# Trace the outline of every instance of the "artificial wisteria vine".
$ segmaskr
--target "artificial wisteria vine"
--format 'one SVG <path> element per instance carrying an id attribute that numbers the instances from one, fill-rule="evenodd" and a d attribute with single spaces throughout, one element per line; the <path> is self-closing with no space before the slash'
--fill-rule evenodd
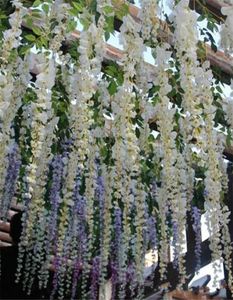
<path id="1" fill-rule="evenodd" d="M 0 210 L 0 219 L 5 222 L 8 210 L 15 199 L 23 204 L 23 230 L 19 246 L 17 281 L 21 280 L 29 294 L 37 278 L 41 289 L 50 288 L 50 299 L 59 298 L 106 299 L 105 287 L 111 283 L 111 299 L 142 299 L 144 290 L 146 253 L 152 253 L 153 268 L 158 267 L 161 280 L 166 280 L 167 265 L 170 261 L 169 248 L 173 247 L 173 266 L 179 274 L 175 283 L 181 287 L 186 283 L 185 232 L 191 222 L 195 236 L 196 271 L 201 268 L 201 214 L 207 212 L 210 246 L 216 276 L 218 269 L 217 260 L 224 260 L 229 276 L 229 286 L 232 290 L 232 243 L 228 228 L 230 217 L 226 199 L 228 181 L 223 152 L 232 134 L 232 95 L 222 103 L 221 119 L 217 119 L 220 107 L 215 98 L 214 91 L 220 89 L 208 62 L 198 56 L 199 49 L 197 16 L 189 7 L 189 0 L 177 1 L 171 14 L 164 19 L 169 20 L 169 26 L 157 18 L 163 14 L 162 1 L 140 0 L 140 14 L 135 16 L 129 3 L 106 0 L 90 1 L 38 0 L 29 5 L 27 1 L 13 0 L 12 5 L 13 11 L 1 36 L 0 51 Z M 221 44 L 228 56 L 232 53 L 232 15 L 233 7 L 230 3 L 229 10 L 221 10 L 227 17 L 221 31 Z M 123 50 L 113 56 L 114 49 L 106 43 L 120 22 L 119 41 Z M 143 57 L 149 46 L 152 54 L 151 63 L 146 63 Z"/>

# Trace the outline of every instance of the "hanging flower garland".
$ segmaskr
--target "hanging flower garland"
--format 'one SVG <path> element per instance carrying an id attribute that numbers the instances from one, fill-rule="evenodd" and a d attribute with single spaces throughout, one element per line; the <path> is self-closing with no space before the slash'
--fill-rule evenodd
<path id="1" fill-rule="evenodd" d="M 165 43 L 159 42 L 160 23 L 155 16 L 159 9 L 154 1 L 141 1 L 141 12 L 142 24 L 137 23 L 128 12 L 127 4 L 115 4 L 110 1 L 97 1 L 95 5 L 57 0 L 44 3 L 37 0 L 31 10 L 27 10 L 20 1 L 12 1 L 16 11 L 10 17 L 10 27 L 3 34 L 3 44 L 0 51 L 2 68 L 0 75 L 0 159 L 2 164 L 0 185 L 1 203 L 1 220 L 5 218 L 16 190 L 25 208 L 23 216 L 23 232 L 20 245 L 17 281 L 22 277 L 25 288 L 30 293 L 35 277 L 39 279 L 40 288 L 49 284 L 49 264 L 54 269 L 51 298 L 105 299 L 106 278 L 111 278 L 113 298 L 123 299 L 130 294 L 134 299 L 143 297 L 145 255 L 147 251 L 158 251 L 161 278 L 165 279 L 171 237 L 174 250 L 174 266 L 179 272 L 181 286 L 186 280 L 184 253 L 186 218 L 187 212 L 192 208 L 194 230 L 196 234 L 196 251 L 197 267 L 200 268 L 200 207 L 195 206 L 195 171 L 205 168 L 201 179 L 205 187 L 205 199 L 202 205 L 208 213 L 210 244 L 213 260 L 219 259 L 223 254 L 230 281 L 232 280 L 231 243 L 228 226 L 229 212 L 221 197 L 227 188 L 226 170 L 222 154 L 226 139 L 214 129 L 215 111 L 212 92 L 213 78 L 208 63 L 200 64 L 197 58 L 197 18 L 188 6 L 188 2 L 182 0 L 176 5 L 171 19 L 174 30 L 174 49 Z M 106 46 L 105 41 L 113 31 L 114 16 L 118 17 L 122 8 L 122 24 L 120 30 L 120 41 L 123 47 L 123 55 L 117 63 L 106 61 Z M 37 27 L 32 25 L 32 35 L 23 34 L 22 20 L 29 24 L 37 14 L 42 15 Z M 145 65 L 143 53 L 150 43 L 155 61 L 154 66 Z M 69 39 L 78 22 L 83 26 L 77 42 Z M 151 128 L 151 119 L 156 121 L 157 138 Z M 230 30 L 230 13 L 228 15 L 224 30 Z M 37 70 L 34 78 L 29 74 L 32 69 Z M 32 54 L 33 50 L 34 42 L 37 48 L 36 53 Z M 178 93 L 181 99 L 180 104 L 176 97 Z M 13 165 L 16 171 L 12 176 Z"/>
<path id="2" fill-rule="evenodd" d="M 15 51 L 19 46 L 19 41 L 22 31 L 20 29 L 23 17 L 27 11 L 22 5 L 20 1 L 14 1 L 15 11 L 10 17 L 9 22 L 12 27 L 3 33 L 3 42 L 0 51 L 0 61 L 2 66 L 0 74 L 0 112 L 1 131 L 0 138 L 1 142 L 0 151 L 0 159 L 5 162 L 0 172 L 0 194 L 1 202 L 5 202 L 5 207 L 9 208 L 12 198 L 4 199 L 3 193 L 4 189 L 4 181 L 8 165 L 6 157 L 11 141 L 14 135 L 11 128 L 12 122 L 21 104 L 21 97 L 31 77 L 26 75 L 28 71 L 26 58 L 24 62 L 19 58 L 17 56 L 11 55 L 11 48 Z M 6 211 L 4 208 L 1 212 L 2 217 L 6 219 Z"/>
<path id="3" fill-rule="evenodd" d="M 34 268 L 30 268 L 30 263 L 28 263 L 29 269 L 25 269 L 26 273 L 32 275 L 27 277 L 31 280 L 27 287 L 29 291 L 36 272 L 40 267 L 42 263 L 43 239 L 45 226 L 35 226 L 35 221 L 37 218 L 43 222 L 45 217 L 44 215 L 44 207 L 41 205 L 44 201 L 44 197 L 46 185 L 47 174 L 46 174 L 49 161 L 51 158 L 51 147 L 53 140 L 53 134 L 54 128 L 58 120 L 53 117 L 51 102 L 51 89 L 54 84 L 55 73 L 54 60 L 48 60 L 44 54 L 38 54 L 38 60 L 40 61 L 41 71 L 38 75 L 35 83 L 36 87 L 37 101 L 32 107 L 31 142 L 31 151 L 32 155 L 30 160 L 30 164 L 27 168 L 27 175 L 25 179 L 28 186 L 27 205 L 27 209 L 33 213 L 28 215 L 25 230 L 22 237 L 19 257 L 24 256 L 25 246 L 27 246 L 28 251 L 31 251 L 36 237 L 38 237 L 38 242 L 37 246 L 33 251 L 35 256 L 32 260 Z M 18 272 L 18 276 L 20 276 L 20 271 L 22 266 L 19 265 Z"/>
<path id="4" fill-rule="evenodd" d="M 209 154 L 206 158 L 206 164 L 208 167 L 205 173 L 205 204 L 208 216 L 208 220 L 210 236 L 210 248 L 212 251 L 212 256 L 213 262 L 223 256 L 220 245 L 221 241 L 221 229 L 220 225 L 221 215 L 224 214 L 222 205 L 221 192 L 223 188 L 221 180 L 222 176 L 223 176 L 221 170 L 220 163 L 223 159 L 222 155 L 223 147 L 221 147 L 222 139 L 218 139 L 217 134 L 218 136 L 217 130 L 213 126 L 213 121 L 215 110 L 212 104 L 212 98 L 210 92 L 206 90 L 206 86 L 210 84 L 212 77 L 211 72 L 206 69 L 204 65 L 203 65 L 201 77 L 202 77 L 202 84 L 200 88 L 204 102 L 203 103 L 205 114 L 206 137 L 207 141 L 206 149 L 205 152 Z M 214 264 L 215 275 L 215 280 L 217 280 L 217 274 L 219 266 L 216 264 Z M 228 244 L 227 249 L 231 246 Z M 226 228 L 227 224 L 223 226 Z"/>

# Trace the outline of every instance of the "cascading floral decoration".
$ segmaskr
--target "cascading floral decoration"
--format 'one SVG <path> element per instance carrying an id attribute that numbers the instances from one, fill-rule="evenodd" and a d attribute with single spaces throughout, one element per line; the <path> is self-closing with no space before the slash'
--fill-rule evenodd
<path id="1" fill-rule="evenodd" d="M 129 3 L 115 0 L 79 1 L 51 0 L 34 2 L 13 0 L 10 13 L 3 10 L 1 17 L 0 76 L 0 218 L 5 221 L 8 210 L 15 198 L 24 206 L 23 229 L 19 250 L 17 280 L 22 280 L 29 294 L 36 277 L 42 289 L 50 283 L 49 268 L 53 270 L 51 298 L 105 299 L 104 288 L 106 280 L 110 279 L 112 286 L 112 299 L 131 297 L 135 299 L 143 297 L 145 254 L 150 250 L 157 252 L 161 278 L 166 278 L 166 268 L 169 258 L 170 244 L 174 249 L 173 267 L 180 273 L 179 282 L 181 286 L 187 281 L 184 252 L 187 215 L 192 216 L 191 220 L 196 237 L 196 261 L 198 270 L 201 263 L 201 213 L 206 211 L 210 235 L 210 246 L 213 260 L 224 259 L 229 275 L 229 287 L 233 290 L 232 265 L 232 249 L 228 226 L 230 216 L 225 198 L 227 180 L 223 151 L 231 136 L 232 125 L 229 116 L 221 109 L 222 92 L 216 102 L 216 89 L 221 92 L 221 82 L 214 78 L 208 62 L 198 56 L 198 20 L 196 14 L 189 8 L 187 0 L 178 1 L 169 17 L 169 32 L 161 33 L 167 27 L 157 18 L 165 15 L 163 1 L 151 1 L 141 0 L 141 22 L 130 14 Z M 115 61 L 110 59 L 106 42 L 114 31 L 115 19 L 121 20 L 119 40 L 123 48 L 123 54 Z M 231 19 L 233 7 L 229 8 L 225 25 L 222 30 L 222 44 L 228 53 L 232 52 Z M 150 65 L 143 60 L 146 47 L 150 47 L 153 58 Z M 216 277 L 219 268 L 215 263 Z M 222 118 L 217 118 L 220 109 Z M 173 42 L 169 41 L 173 31 Z"/>

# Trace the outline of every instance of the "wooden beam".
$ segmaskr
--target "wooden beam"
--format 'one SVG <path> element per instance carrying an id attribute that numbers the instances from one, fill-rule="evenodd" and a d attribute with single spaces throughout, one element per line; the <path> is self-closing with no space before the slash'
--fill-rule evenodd
<path id="1" fill-rule="evenodd" d="M 4 232 L 0 232 L 0 240 L 4 242 L 11 243 L 12 243 L 12 239 L 9 234 Z"/>
<path id="2" fill-rule="evenodd" d="M 7 222 L 0 221 L 0 231 L 3 231 L 9 233 L 10 231 L 10 224 L 11 223 Z"/>
<path id="3" fill-rule="evenodd" d="M 0 248 L 3 247 L 8 247 L 12 245 L 11 243 L 5 242 L 4 242 L 0 240 Z"/>

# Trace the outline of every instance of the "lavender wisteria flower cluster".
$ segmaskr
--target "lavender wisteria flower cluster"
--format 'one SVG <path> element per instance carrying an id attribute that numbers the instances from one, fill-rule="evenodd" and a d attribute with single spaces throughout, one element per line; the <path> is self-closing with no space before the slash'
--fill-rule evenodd
<path id="1" fill-rule="evenodd" d="M 216 80 L 206 57 L 200 57 L 198 17 L 190 8 L 188 0 L 176 1 L 169 17 L 169 27 L 158 18 L 167 19 L 162 1 L 140 0 L 140 13 L 135 17 L 129 3 L 121 1 L 99 0 L 95 1 L 36 0 L 32 5 L 28 1 L 12 0 L 12 14 L 0 17 L 0 26 L 5 27 L 0 36 L 0 211 L 1 222 L 6 219 L 8 210 L 15 201 L 21 202 L 24 209 L 23 218 L 23 231 L 19 245 L 17 281 L 21 280 L 29 294 L 35 279 L 41 288 L 51 289 L 50 299 L 107 299 L 106 287 L 111 285 L 111 299 L 143 299 L 145 277 L 146 254 L 152 253 L 153 269 L 157 266 L 162 280 L 166 280 L 167 265 L 170 261 L 169 252 L 173 248 L 173 267 L 178 271 L 177 284 L 181 287 L 187 282 L 185 257 L 186 241 L 185 233 L 191 221 L 195 234 L 195 254 L 197 271 L 201 266 L 201 214 L 206 212 L 209 234 L 209 242 L 213 261 L 223 260 L 229 273 L 229 286 L 233 291 L 232 274 L 232 243 L 228 228 L 230 215 L 227 204 L 227 173 L 223 153 L 224 147 L 229 144 L 232 135 L 231 96 L 225 100 L 221 91 L 221 82 Z M 222 45 L 228 54 L 232 52 L 231 20 L 233 7 L 230 2 L 229 11 L 223 10 L 227 17 L 222 29 Z M 118 38 L 123 51 L 117 51 L 106 43 L 114 32 L 115 19 L 121 20 Z M 145 55 L 149 49 L 152 55 L 149 63 L 145 62 Z M 215 263 L 214 268 L 216 281 L 219 266 Z M 10 22 L 1 22 L 6 17 Z"/>

